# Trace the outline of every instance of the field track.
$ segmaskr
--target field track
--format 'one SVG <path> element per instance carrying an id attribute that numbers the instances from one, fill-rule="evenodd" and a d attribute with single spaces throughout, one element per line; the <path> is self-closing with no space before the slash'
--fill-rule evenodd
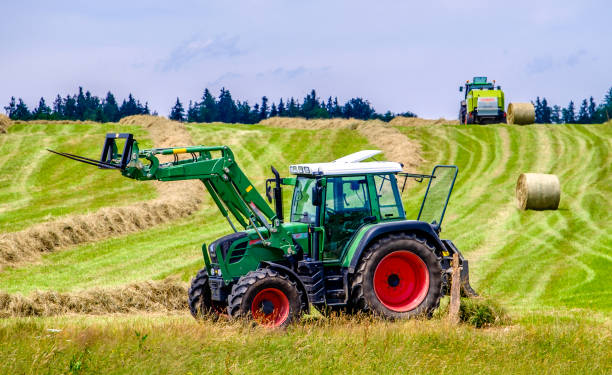
<path id="1" fill-rule="evenodd" d="M 612 290 L 606 285 L 612 285 L 612 216 L 610 212 L 612 191 L 612 157 L 609 151 L 612 145 L 612 127 L 608 125 L 529 126 L 525 127 L 494 125 L 477 127 L 450 126 L 399 128 L 408 136 L 421 142 L 428 167 L 438 163 L 456 163 L 460 169 L 457 187 L 452 197 L 443 233 L 454 241 L 470 258 L 475 282 L 479 289 L 504 299 L 510 307 L 521 309 L 530 309 L 543 307 L 589 308 L 597 305 L 598 310 L 610 311 L 612 307 Z M 518 211 L 514 199 L 514 190 L 517 178 L 523 172 L 557 173 L 561 181 L 562 193 L 559 211 Z"/>

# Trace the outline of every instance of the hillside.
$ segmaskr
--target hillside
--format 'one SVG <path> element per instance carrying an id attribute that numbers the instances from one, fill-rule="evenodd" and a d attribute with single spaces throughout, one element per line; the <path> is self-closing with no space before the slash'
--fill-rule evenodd
<path id="1" fill-rule="evenodd" d="M 315 314 L 286 332 L 271 332 L 243 324 L 207 321 L 196 323 L 185 310 L 184 294 L 185 284 L 203 265 L 200 247 L 231 231 L 208 197 L 187 213 L 139 226 L 124 222 L 131 230 L 110 232 L 106 238 L 93 237 L 69 245 L 59 244 L 46 252 L 0 269 L 0 341 L 15 343 L 1 348 L 0 373 L 37 373 L 48 367 L 64 373 L 76 362 L 84 365 L 83 373 L 136 371 L 156 373 L 221 372 L 229 373 L 278 372 L 315 373 L 357 373 L 377 371 L 381 373 L 478 373 L 485 365 L 491 373 L 609 373 L 612 369 L 611 281 L 612 257 L 612 125 L 465 126 L 436 122 L 396 121 L 390 123 L 333 120 L 316 122 L 283 120 L 256 125 L 155 123 L 158 119 L 136 117 L 121 124 L 15 124 L 0 139 L 0 251 L 5 238 L 42 226 L 121 207 L 198 194 L 193 188 L 179 184 L 160 190 L 158 184 L 128 180 L 113 171 L 103 171 L 42 152 L 47 147 L 97 158 L 106 131 L 133 132 L 145 147 L 189 140 L 194 144 L 228 144 L 260 193 L 273 165 L 285 176 L 291 163 L 328 161 L 362 149 L 382 148 L 385 158 L 403 161 L 412 172 L 428 173 L 437 164 L 456 164 L 460 170 L 443 225 L 442 237 L 451 239 L 470 261 L 472 285 L 510 311 L 511 325 L 480 330 L 464 325 L 455 328 L 439 318 L 427 321 L 389 322 L 366 318 L 326 320 Z M 514 202 L 515 181 L 522 172 L 557 173 L 563 187 L 558 211 L 518 211 Z M 412 182 L 402 194 L 409 218 L 415 218 L 426 186 Z M 63 315 L 54 309 L 32 309 L 35 304 L 81 303 L 96 299 L 96 309 L 66 308 L 66 312 L 87 311 L 89 315 Z M 173 139 L 172 132 L 181 130 L 181 140 Z"/>

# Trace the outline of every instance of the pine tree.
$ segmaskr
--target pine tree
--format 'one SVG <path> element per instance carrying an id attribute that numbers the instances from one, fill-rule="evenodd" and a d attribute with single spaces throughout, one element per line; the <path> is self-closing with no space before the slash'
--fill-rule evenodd
<path id="1" fill-rule="evenodd" d="M 307 94 L 304 99 L 303 104 L 301 110 L 301 115 L 307 119 L 316 117 L 317 111 L 319 108 L 319 102 L 316 97 L 316 93 L 314 89 L 312 89 L 310 94 Z"/>
<path id="2" fill-rule="evenodd" d="M 85 98 L 82 87 L 79 87 L 79 92 L 76 99 L 76 119 L 80 120 L 84 120 L 85 113 L 87 109 L 86 101 Z"/>
<path id="3" fill-rule="evenodd" d="M 535 112 L 535 123 L 542 123 L 542 112 L 543 112 L 542 108 L 542 104 L 539 97 L 538 96 L 535 103 L 532 102 L 533 106 L 534 104 Z"/>
<path id="4" fill-rule="evenodd" d="M 202 101 L 200 104 L 200 112 L 199 121 L 208 123 L 212 122 L 217 121 L 217 104 L 215 99 L 207 88 L 206 88 L 202 97 Z"/>
<path id="5" fill-rule="evenodd" d="M 83 119 L 85 120 L 100 121 L 101 117 L 100 112 L 97 110 L 100 109 L 100 101 L 98 97 L 94 96 L 87 90 L 85 94 L 84 108 Z"/>
<path id="6" fill-rule="evenodd" d="M 291 97 L 291 98 L 288 105 L 287 116 L 290 117 L 297 117 L 298 113 L 298 107 L 293 97 Z"/>
<path id="7" fill-rule="evenodd" d="M 562 112 L 562 119 L 564 123 L 568 124 L 575 123 L 576 119 L 575 112 L 575 106 L 573 101 L 570 101 L 568 107 L 563 109 Z"/>
<path id="8" fill-rule="evenodd" d="M 78 118 L 77 106 L 76 101 L 76 97 L 71 97 L 68 94 L 64 100 L 64 116 L 66 119 L 73 120 L 77 120 Z"/>
<path id="9" fill-rule="evenodd" d="M 218 121 L 229 123 L 235 123 L 237 120 L 237 108 L 236 104 L 232 98 L 230 92 L 222 87 L 217 105 L 218 117 Z"/>
<path id="10" fill-rule="evenodd" d="M 200 108 L 198 103 L 196 101 L 195 106 L 191 100 L 190 99 L 187 114 L 187 121 L 190 122 L 199 122 Z"/>
<path id="11" fill-rule="evenodd" d="M 546 124 L 550 124 L 552 122 L 551 118 L 552 110 L 548 105 L 547 99 L 543 97 L 542 102 L 542 123 Z"/>
<path id="12" fill-rule="evenodd" d="M 338 99 L 336 96 L 334 99 L 333 105 L 333 109 L 331 115 L 331 117 L 342 117 L 343 115 L 343 109 L 339 104 Z"/>
<path id="13" fill-rule="evenodd" d="M 20 97 L 18 101 L 17 105 L 16 105 L 14 114 L 12 119 L 17 120 L 28 120 L 31 118 L 31 114 L 27 106 Z"/>
<path id="14" fill-rule="evenodd" d="M 115 98 L 113 94 L 109 91 L 106 96 L 105 100 L 103 102 L 102 108 L 104 121 L 109 122 L 115 122 L 119 121 L 120 117 L 119 111 L 119 107 Z"/>
<path id="15" fill-rule="evenodd" d="M 285 111 L 285 105 L 282 98 L 281 98 L 279 102 L 278 109 L 278 116 L 283 117 L 281 116 L 285 116 L 286 109 Z"/>
<path id="16" fill-rule="evenodd" d="M 266 119 L 268 116 L 268 98 L 265 96 L 263 96 L 262 99 L 262 104 L 260 108 L 259 117 L 259 121 Z"/>
<path id="17" fill-rule="evenodd" d="M 593 97 L 591 96 L 589 99 L 588 111 L 588 115 L 590 120 L 590 123 L 594 123 L 599 122 L 597 117 L 597 107 Z"/>
<path id="18" fill-rule="evenodd" d="M 51 109 L 46 103 L 43 97 L 41 97 L 37 108 L 35 108 L 32 114 L 32 118 L 34 119 L 43 120 L 49 120 L 51 116 Z"/>
<path id="19" fill-rule="evenodd" d="M 551 122 L 557 124 L 561 123 L 562 119 L 561 114 L 561 107 L 557 105 L 554 105 L 551 112 Z"/>
<path id="20" fill-rule="evenodd" d="M 183 106 L 180 101 L 178 97 L 177 98 L 176 103 L 172 108 L 169 117 L 170 120 L 173 120 L 183 122 L 185 119 L 185 112 Z"/>
<path id="21" fill-rule="evenodd" d="M 238 101 L 237 104 L 237 122 L 246 124 L 250 123 L 251 119 L 250 118 L 251 110 L 250 106 L 247 101 L 243 102 Z"/>
<path id="22" fill-rule="evenodd" d="M 53 108 L 51 117 L 55 120 L 63 119 L 64 117 L 64 108 L 62 99 L 59 93 L 53 103 Z"/>
<path id="23" fill-rule="evenodd" d="M 603 101 L 599 107 L 597 111 L 598 113 L 597 117 L 599 122 L 606 122 L 612 119 L 612 86 L 606 94 Z"/>
<path id="24" fill-rule="evenodd" d="M 10 101 L 8 105 L 4 107 L 6 113 L 9 118 L 14 119 L 15 114 L 16 110 L 16 102 L 15 97 L 12 96 Z"/>
<path id="25" fill-rule="evenodd" d="M 375 114 L 375 110 L 371 106 L 368 101 L 361 98 L 351 98 L 344 106 L 344 118 L 352 118 L 366 120 L 371 118 Z"/>
<path id="26" fill-rule="evenodd" d="M 590 123 L 590 119 L 588 113 L 588 103 L 586 99 L 583 99 L 583 100 L 580 107 L 578 115 L 577 122 L 581 124 L 586 124 Z"/>
<path id="27" fill-rule="evenodd" d="M 332 115 L 334 107 L 333 106 L 332 98 L 333 97 L 329 96 L 327 101 L 326 108 L 327 111 L 331 118 L 332 117 L 334 116 Z"/>
<path id="28" fill-rule="evenodd" d="M 259 104 L 255 103 L 255 104 L 253 107 L 253 108 L 249 114 L 249 118 L 247 122 L 248 124 L 252 124 L 256 123 L 260 121 L 260 109 Z"/>
<path id="29" fill-rule="evenodd" d="M 129 93 L 127 101 L 124 99 L 120 107 L 119 112 L 121 118 L 129 116 L 141 114 L 142 109 L 140 103 L 135 100 L 131 93 Z M 78 98 L 77 101 L 78 103 Z"/>
<path id="30" fill-rule="evenodd" d="M 275 103 L 272 103 L 271 109 L 270 112 L 270 117 L 274 117 L 278 116 L 278 111 Z"/>

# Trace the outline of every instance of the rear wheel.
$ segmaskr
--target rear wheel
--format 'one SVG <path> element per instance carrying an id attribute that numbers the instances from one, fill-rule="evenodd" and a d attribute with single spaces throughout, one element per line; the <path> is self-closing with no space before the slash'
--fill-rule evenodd
<path id="1" fill-rule="evenodd" d="M 226 304 L 215 301 L 212 301 L 207 269 L 203 267 L 191 281 L 191 284 L 188 293 L 188 302 L 190 311 L 193 317 L 197 319 L 201 318 L 206 315 L 212 314 L 219 315 L 224 314 L 225 310 Z"/>
<path id="2" fill-rule="evenodd" d="M 289 278 L 270 269 L 260 269 L 250 272 L 240 278 L 236 284 L 232 287 L 232 291 L 229 297 L 228 314 L 233 318 L 243 317 L 252 319 L 261 325 L 269 327 L 284 327 L 300 318 L 302 310 L 302 301 L 301 294 L 296 285 Z"/>
<path id="3" fill-rule="evenodd" d="M 442 271 L 440 263 L 432 248 L 424 240 L 404 234 L 399 234 L 386 237 L 378 241 L 367 250 L 360 262 L 354 278 L 351 283 L 351 298 L 353 306 L 365 311 L 370 311 L 389 318 L 406 318 L 421 314 L 430 315 L 438 306 L 441 295 L 442 277 Z"/>

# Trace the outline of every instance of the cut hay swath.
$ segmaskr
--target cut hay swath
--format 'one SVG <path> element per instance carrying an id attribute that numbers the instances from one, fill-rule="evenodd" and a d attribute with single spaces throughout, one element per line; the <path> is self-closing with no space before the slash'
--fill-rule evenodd
<path id="1" fill-rule="evenodd" d="M 113 236 L 135 232 L 175 219 L 190 215 L 198 209 L 204 195 L 203 185 L 197 181 L 181 181 L 177 182 L 153 182 L 160 196 L 156 199 L 123 207 L 107 207 L 90 214 L 61 217 L 45 223 L 41 223 L 21 231 L 10 233 L 0 234 L 0 270 L 7 265 L 17 265 L 38 260 L 42 254 L 82 243 L 100 240 Z M 156 147 L 185 146 L 192 143 L 189 133 L 181 123 L 154 116 L 131 116 L 121 120 L 122 124 L 139 125 L 147 128 Z M 126 183 L 136 183 L 127 180 Z M 49 157 L 58 157 L 50 154 Z"/>
<path id="2" fill-rule="evenodd" d="M 261 125 L 272 126 L 282 128 L 307 129 L 315 130 L 326 129 L 341 129 L 356 130 L 363 136 L 373 145 L 383 151 L 387 160 L 399 162 L 403 164 L 405 169 L 414 172 L 418 166 L 422 163 L 421 150 L 420 145 L 407 137 L 390 124 L 379 120 L 335 119 L 322 119 L 308 120 L 301 118 L 291 118 L 273 117 L 260 122 Z"/>
<path id="3" fill-rule="evenodd" d="M 0 114 L 0 133 L 6 133 L 8 128 L 12 123 L 12 121 L 7 116 L 3 115 Z"/>
<path id="4" fill-rule="evenodd" d="M 5 293 L 0 291 L 0 318 L 8 317 L 52 316 L 66 314 L 84 314 L 99 315 L 117 313 L 156 312 L 163 312 L 182 311 L 187 309 L 187 287 L 185 283 L 170 279 L 159 281 L 145 281 L 114 288 L 98 288 L 77 292 L 62 293 L 51 291 L 38 291 L 26 296 Z"/>
<path id="5" fill-rule="evenodd" d="M 559 180 L 557 176 L 552 174 L 530 173 L 524 173 L 519 176 L 516 187 L 517 206 L 522 210 L 555 210 L 559 207 L 561 189 Z"/>
<path id="6" fill-rule="evenodd" d="M 532 103 L 511 103 L 508 105 L 507 116 L 507 120 L 509 124 L 522 125 L 533 124 L 535 121 L 535 111 L 534 107 Z"/>

